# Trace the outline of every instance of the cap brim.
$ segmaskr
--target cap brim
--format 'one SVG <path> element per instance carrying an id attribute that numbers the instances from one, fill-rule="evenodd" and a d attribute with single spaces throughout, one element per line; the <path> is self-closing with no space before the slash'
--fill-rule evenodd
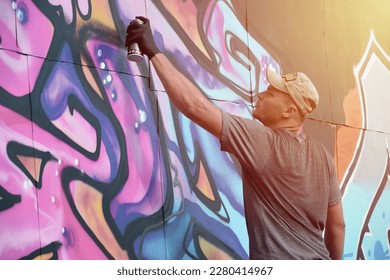
<path id="1" fill-rule="evenodd" d="M 288 93 L 288 91 L 285 85 L 284 84 L 282 76 L 281 76 L 269 68 L 267 70 L 267 79 L 272 86 L 281 91 Z"/>

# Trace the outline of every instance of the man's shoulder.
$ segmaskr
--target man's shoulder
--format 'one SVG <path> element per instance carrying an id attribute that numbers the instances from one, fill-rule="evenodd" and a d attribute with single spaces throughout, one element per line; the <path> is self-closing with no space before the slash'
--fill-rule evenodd
<path id="1" fill-rule="evenodd" d="M 314 154 L 317 154 L 317 156 L 321 156 L 324 160 L 325 158 L 328 165 L 333 165 L 334 163 L 334 159 L 331 150 L 325 146 L 326 145 L 319 140 L 311 136 L 306 136 L 307 141 L 309 141 L 311 148 Z"/>
<path id="2" fill-rule="evenodd" d="M 251 115 L 247 114 L 239 115 L 231 113 L 221 109 L 222 115 L 223 120 L 226 120 L 226 122 L 235 122 L 246 123 L 250 125 L 258 125 L 262 127 L 264 127 L 264 125 L 260 122 L 252 117 Z"/>

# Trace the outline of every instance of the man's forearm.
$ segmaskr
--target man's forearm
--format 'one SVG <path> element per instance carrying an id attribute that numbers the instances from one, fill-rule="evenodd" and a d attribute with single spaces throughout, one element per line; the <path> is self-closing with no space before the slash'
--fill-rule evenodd
<path id="1" fill-rule="evenodd" d="M 187 116 L 190 117 L 191 111 L 191 107 L 195 105 L 198 102 L 205 102 L 200 100 L 206 99 L 205 98 L 202 93 L 180 72 L 175 68 L 169 60 L 164 54 L 161 53 L 154 56 L 151 60 L 161 81 L 171 100 L 180 111 Z"/>
<path id="2" fill-rule="evenodd" d="M 325 243 L 327 248 L 330 253 L 330 255 L 331 259 L 338 260 L 342 259 L 344 245 L 345 231 L 345 227 L 343 226 L 339 226 L 337 227 L 331 228 L 327 228 L 325 232 Z"/>
<path id="3" fill-rule="evenodd" d="M 325 230 L 325 234 L 324 238 L 325 244 L 329 252 L 332 259 L 341 259 L 343 254 L 345 234 L 345 223 L 343 215 L 343 208 L 341 202 L 337 204 L 328 208 L 328 215 Z"/>

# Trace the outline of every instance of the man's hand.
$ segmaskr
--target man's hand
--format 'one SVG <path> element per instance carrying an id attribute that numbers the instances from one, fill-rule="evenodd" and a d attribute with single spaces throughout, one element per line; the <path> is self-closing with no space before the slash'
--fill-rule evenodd
<path id="1" fill-rule="evenodd" d="M 127 47 L 134 43 L 138 43 L 139 47 L 143 54 L 147 55 L 149 59 L 150 59 L 158 53 L 162 53 L 157 46 L 156 46 L 150 26 L 150 22 L 147 18 L 140 16 L 135 17 L 143 22 L 143 25 L 135 20 L 131 21 L 127 28 L 126 45 Z"/>

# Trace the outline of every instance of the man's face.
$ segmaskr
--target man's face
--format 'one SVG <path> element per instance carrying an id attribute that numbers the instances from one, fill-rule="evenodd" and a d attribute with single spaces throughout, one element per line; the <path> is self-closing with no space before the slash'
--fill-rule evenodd
<path id="1" fill-rule="evenodd" d="M 253 113 L 253 117 L 263 123 L 264 125 L 272 128 L 283 119 L 283 113 L 292 101 L 288 94 L 277 89 L 270 85 L 266 91 L 258 93 L 257 96 L 258 98 L 255 105 Z"/>

